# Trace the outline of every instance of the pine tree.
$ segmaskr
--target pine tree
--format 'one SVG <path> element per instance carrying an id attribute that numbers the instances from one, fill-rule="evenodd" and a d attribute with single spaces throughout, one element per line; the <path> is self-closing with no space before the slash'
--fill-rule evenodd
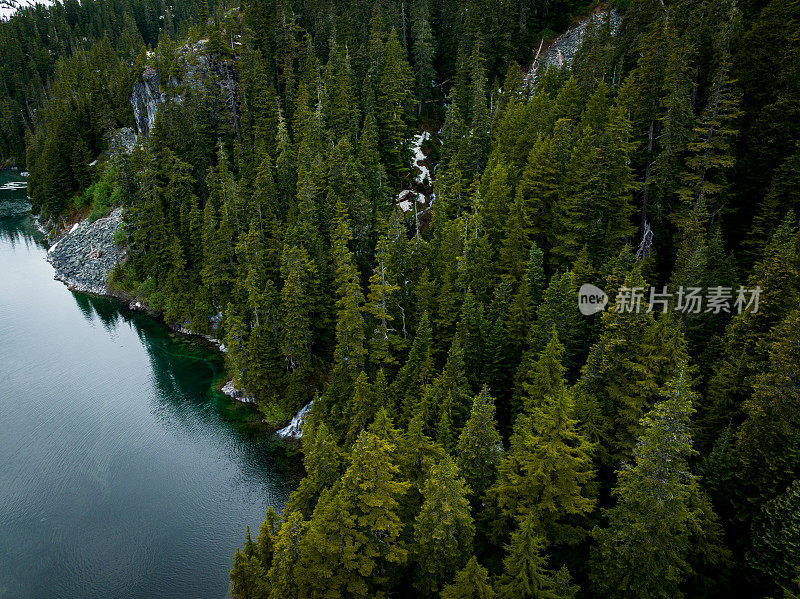
<path id="1" fill-rule="evenodd" d="M 552 336 L 553 327 L 555 329 L 559 340 L 564 346 L 564 365 L 569 370 L 576 369 L 583 340 L 582 330 L 583 324 L 580 319 L 584 318 L 578 311 L 575 299 L 578 285 L 572 272 L 567 271 L 559 275 L 553 275 L 538 307 L 535 324 L 530 332 L 529 344 L 534 356 L 545 348 Z"/>
<path id="2" fill-rule="evenodd" d="M 501 538 L 511 522 L 533 515 L 540 528 L 540 533 L 551 545 L 573 544 L 581 540 L 582 532 L 574 523 L 593 510 L 594 501 L 587 488 L 593 477 L 592 462 L 592 448 L 578 428 L 574 415 L 572 392 L 562 383 L 543 399 L 541 407 L 534 407 L 530 415 L 524 414 L 517 417 L 510 441 L 510 447 L 499 468 L 497 483 L 488 493 L 490 503 L 499 510 L 499 517 L 494 524 L 494 538 Z"/>
<path id="3" fill-rule="evenodd" d="M 732 66 L 731 43 L 739 28 L 741 17 L 735 3 L 730 2 L 730 11 L 725 20 L 719 23 L 714 41 L 719 57 L 719 64 L 713 77 L 708 102 L 695 124 L 695 138 L 688 144 L 689 154 L 686 160 L 687 169 L 682 186 L 677 193 L 684 206 L 684 214 L 698 201 L 703 201 L 714 215 L 720 212 L 721 196 L 727 184 L 726 173 L 734 164 L 732 144 L 738 132 L 734 127 L 740 113 L 739 106 L 740 98 L 730 74 Z M 676 220 L 683 222 L 679 214 Z"/>
<path id="4" fill-rule="evenodd" d="M 498 599 L 548 599 L 558 597 L 553 591 L 554 583 L 546 567 L 547 558 L 542 555 L 545 547 L 545 541 L 540 535 L 539 526 L 533 514 L 528 514 L 521 522 L 519 528 L 512 533 L 510 542 L 506 547 L 506 555 L 503 560 L 504 572 L 497 582 L 497 593 Z"/>
<path id="5" fill-rule="evenodd" d="M 259 527 L 259 533 L 256 542 L 256 549 L 258 558 L 267 572 L 272 564 L 274 555 L 276 535 L 278 528 L 279 518 L 271 505 L 267 510 L 265 519 Z"/>
<path id="6" fill-rule="evenodd" d="M 737 425 L 742 419 L 741 407 L 752 391 L 752 378 L 755 374 L 765 371 L 768 365 L 769 331 L 797 307 L 800 269 L 797 234 L 794 218 L 791 213 L 774 233 L 761 261 L 756 264 L 745 287 L 752 290 L 760 288 L 758 311 L 750 309 L 734 316 L 726 329 L 722 345 L 722 356 L 714 367 L 714 372 L 708 384 L 706 405 L 700 415 L 703 446 L 710 445 L 731 421 Z"/>
<path id="7" fill-rule="evenodd" d="M 769 348 L 769 356 L 767 368 L 756 375 L 752 395 L 742 406 L 745 418 L 736 434 L 736 449 L 743 471 L 743 483 L 753 490 L 748 492 L 748 501 L 759 504 L 766 498 L 774 497 L 800 476 L 800 389 L 796 383 L 796 374 L 800 366 L 800 353 L 797 348 L 800 341 L 800 311 L 794 310 L 769 334 L 773 340 Z"/>
<path id="8" fill-rule="evenodd" d="M 360 434 L 353 449 L 350 466 L 332 492 L 324 495 L 314 512 L 300 549 L 300 572 L 296 573 L 300 594 L 308 593 L 312 596 L 343 597 L 371 597 L 383 590 L 388 581 L 387 568 L 393 564 L 404 564 L 408 552 L 399 542 L 402 523 L 397 513 L 399 497 L 407 490 L 408 483 L 397 480 L 399 469 L 394 462 L 394 446 L 366 430 Z"/>
<path id="9" fill-rule="evenodd" d="M 231 586 L 231 594 L 234 599 L 266 599 L 269 595 L 269 588 L 264 567 L 256 555 L 249 556 L 237 548 L 234 558 L 234 563 L 230 572 Z M 248 541 L 250 532 L 248 527 Z"/>
<path id="10" fill-rule="evenodd" d="M 458 471 L 453 461 L 449 456 L 445 456 L 439 463 L 431 468 L 429 477 L 422 490 L 423 502 L 421 510 L 417 516 L 414 531 L 413 559 L 417 566 L 415 586 L 420 594 L 433 594 L 439 591 L 444 583 L 467 562 L 467 558 L 472 552 L 472 542 L 475 530 L 466 496 L 468 491 L 463 479 L 458 476 Z"/>
<path id="11" fill-rule="evenodd" d="M 797 580 L 797 566 L 800 561 L 800 550 L 796 542 L 800 534 L 800 479 L 797 479 L 787 487 L 785 491 L 763 505 L 758 516 L 753 520 L 751 534 L 752 544 L 747 553 L 747 560 L 750 565 L 768 576 L 778 585 L 786 589 L 790 588 L 790 582 Z"/>
<path id="12" fill-rule="evenodd" d="M 531 414 L 533 410 L 541 407 L 548 396 L 560 390 L 565 384 L 565 369 L 563 365 L 564 347 L 560 342 L 555 327 L 553 327 L 550 340 L 535 362 L 531 363 L 529 367 L 518 374 L 518 379 L 523 395 L 520 407 L 527 413 Z M 527 364 L 521 364 L 520 368 L 527 366 Z"/>
<path id="13" fill-rule="evenodd" d="M 306 517 L 310 516 L 322 492 L 332 487 L 341 474 L 343 461 L 342 452 L 326 423 L 322 422 L 314 428 L 304 427 L 303 444 L 303 463 L 306 475 L 301 481 L 297 489 L 292 493 L 286 507 L 288 512 L 299 511 Z"/>
<path id="14" fill-rule="evenodd" d="M 696 558 L 693 552 L 698 543 L 718 549 L 722 531 L 696 478 L 689 470 L 688 460 L 693 454 L 690 423 L 695 395 L 690 388 L 684 367 L 662 390 L 662 400 L 643 418 L 644 429 L 634 452 L 635 462 L 618 471 L 618 485 L 614 492 L 618 500 L 616 506 L 605 512 L 609 522 L 608 528 L 596 528 L 593 534 L 598 544 L 592 555 L 592 581 L 597 592 L 608 597 L 682 597 L 682 585 L 693 572 Z"/>
<path id="15" fill-rule="evenodd" d="M 688 358 L 685 341 L 675 319 L 665 315 L 656 320 L 650 312 L 633 313 L 617 312 L 617 303 L 602 314 L 602 332 L 600 338 L 592 348 L 575 388 L 576 412 L 590 441 L 599 443 L 597 456 L 599 464 L 616 470 L 630 457 L 637 439 L 642 432 L 641 419 L 654 405 L 660 386 L 675 375 Z M 626 276 L 624 286 L 630 289 L 644 286 L 639 274 Z"/>
<path id="16" fill-rule="evenodd" d="M 396 32 L 393 28 L 388 36 L 384 49 L 384 62 L 377 91 L 378 107 L 377 113 L 384 164 L 390 176 L 397 177 L 401 171 L 405 169 L 403 150 L 407 126 L 407 115 L 412 97 L 413 75 Z"/>
<path id="17" fill-rule="evenodd" d="M 346 445 L 351 445 L 362 431 L 367 429 L 369 422 L 373 419 L 379 408 L 374 401 L 374 394 L 368 379 L 366 372 L 362 371 L 358 375 L 353 385 L 352 397 L 347 412 L 347 420 L 350 424 L 350 429 L 347 438 Z"/>
<path id="18" fill-rule="evenodd" d="M 303 519 L 302 514 L 298 511 L 289 511 L 278 532 L 275 542 L 273 562 L 268 574 L 271 590 L 271 597 L 289 597 L 297 594 L 299 577 L 304 572 L 299 563 L 303 546 L 309 523 Z"/>
<path id="19" fill-rule="evenodd" d="M 281 294 L 281 350 L 286 362 L 287 369 L 292 372 L 299 370 L 304 371 L 309 366 L 312 335 L 310 315 L 311 309 L 310 299 L 312 278 L 315 274 L 315 269 L 304 248 L 288 247 L 285 252 L 282 273 L 284 284 Z"/>
<path id="20" fill-rule="evenodd" d="M 464 568 L 456 574 L 454 582 L 443 588 L 440 597 L 443 599 L 494 599 L 495 594 L 489 581 L 487 570 L 479 564 L 476 557 L 474 555 Z"/>
<path id="21" fill-rule="evenodd" d="M 392 351 L 399 342 L 397 333 L 392 324 L 394 320 L 393 311 L 396 301 L 393 297 L 400 289 L 391 270 L 390 242 L 387 236 L 382 236 L 379 240 L 376 248 L 375 263 L 370 281 L 369 295 L 366 307 L 367 312 L 371 315 L 374 326 L 369 341 L 370 348 L 369 361 L 379 367 L 391 365 L 397 362 Z"/>
<path id="22" fill-rule="evenodd" d="M 424 420 L 421 414 L 417 414 L 409 423 L 408 427 L 398 444 L 398 464 L 403 478 L 411 483 L 409 491 L 400 499 L 400 513 L 404 522 L 412 521 L 419 512 L 423 502 L 422 490 L 432 467 L 443 459 L 446 454 L 442 447 L 424 433 Z M 404 537 L 410 542 L 413 536 L 413 527 L 408 526 L 404 531 Z"/>
<path id="23" fill-rule="evenodd" d="M 477 505 L 486 491 L 495 481 L 498 466 L 502 453 L 502 445 L 500 436 L 497 430 L 494 413 L 494 403 L 485 385 L 480 393 L 474 399 L 470 416 L 458 439 L 456 463 L 459 471 L 464 477 L 471 490 L 470 496 L 473 501 L 473 505 Z"/>
<path id="24" fill-rule="evenodd" d="M 432 332 L 427 312 L 424 312 L 414 340 L 405 363 L 392 384 L 390 392 L 398 414 L 407 422 L 413 417 L 412 411 L 416 408 L 422 385 L 425 381 L 426 365 L 430 361 L 431 351 Z"/>
<path id="25" fill-rule="evenodd" d="M 336 306 L 337 312 L 336 335 L 337 342 L 334 358 L 337 366 L 354 375 L 363 369 L 366 357 L 365 336 L 365 324 L 363 314 L 364 299 L 360 284 L 359 274 L 355 265 L 353 255 L 347 243 L 352 239 L 346 209 L 341 202 L 337 206 L 337 213 L 335 235 L 333 241 L 333 252 L 335 271 L 335 283 L 337 290 L 337 299 Z"/>
<path id="26" fill-rule="evenodd" d="M 411 6 L 412 25 L 411 29 L 413 65 L 416 82 L 416 97 L 421 104 L 431 99 L 431 90 L 435 74 L 433 65 L 434 53 L 434 41 L 431 27 L 427 0 L 415 0 Z"/>

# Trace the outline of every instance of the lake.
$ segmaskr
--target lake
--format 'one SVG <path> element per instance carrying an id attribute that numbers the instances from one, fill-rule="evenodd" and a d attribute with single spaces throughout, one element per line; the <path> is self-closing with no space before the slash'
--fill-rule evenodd
<path id="1" fill-rule="evenodd" d="M 249 523 L 254 535 L 269 505 L 280 510 L 298 481 L 297 467 L 260 425 L 252 408 L 229 400 L 212 387 L 224 373 L 222 356 L 203 340 L 180 335 L 147 316 L 132 313 L 118 301 L 71 292 L 53 277 L 53 269 L 45 260 L 46 246 L 30 215 L 0 219 L 0 598 L 224 598 L 233 554 Z M 0 170 L 0 201 L 26 198 L 19 175 Z"/>

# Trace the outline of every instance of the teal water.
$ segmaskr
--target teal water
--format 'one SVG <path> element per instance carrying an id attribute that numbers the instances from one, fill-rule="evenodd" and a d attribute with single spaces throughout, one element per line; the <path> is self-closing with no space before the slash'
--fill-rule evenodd
<path id="1" fill-rule="evenodd" d="M 298 479 L 273 445 L 271 437 L 255 424 L 251 408 L 230 402 L 211 388 L 223 370 L 219 354 L 200 341 L 176 334 L 154 320 L 129 312 L 117 301 L 73 293 L 53 278 L 53 270 L 45 260 L 46 247 L 29 216 L 0 219 L 0 599 L 55 598 L 224 598 L 232 555 L 242 540 L 246 523 L 255 531 L 269 506 L 281 509 Z M 7 181 L 20 179 L 0 170 L 0 202 L 11 196 L 24 198 L 24 189 L 7 189 Z"/>

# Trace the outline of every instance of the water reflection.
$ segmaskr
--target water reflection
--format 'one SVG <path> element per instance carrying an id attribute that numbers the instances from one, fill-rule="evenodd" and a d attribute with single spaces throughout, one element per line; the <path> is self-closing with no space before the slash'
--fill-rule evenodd
<path id="1" fill-rule="evenodd" d="M 199 430 L 225 428 L 229 439 L 234 432 L 231 456 L 242 463 L 243 472 L 261 479 L 264 484 L 274 484 L 276 470 L 292 485 L 297 483 L 301 475 L 299 463 L 286 457 L 283 446 L 273 433 L 262 426 L 258 412 L 253 406 L 232 401 L 209 385 L 224 374 L 224 359 L 210 343 L 203 339 L 174 332 L 157 320 L 130 310 L 116 299 L 74 292 L 73 297 L 80 311 L 89 322 L 98 323 L 113 337 L 119 327 L 129 327 L 134 331 L 148 355 L 158 402 L 153 406 L 153 414 L 167 427 L 180 426 L 185 433 L 194 434 Z"/>
<path id="2" fill-rule="evenodd" d="M 212 383 L 223 371 L 222 355 L 203 342 L 174 333 L 153 319 L 129 311 L 125 304 L 105 298 L 70 292 L 53 279 L 53 269 L 44 261 L 46 244 L 29 216 L 0 219 L 0 480 L 0 596 L 32 599 L 62 597 L 109 599 L 136 597 L 222 599 L 228 584 L 228 572 L 235 547 L 241 543 L 245 524 L 257 527 L 269 505 L 280 510 L 297 480 L 291 464 L 273 448 L 270 434 L 259 427 L 252 408 L 230 401 L 213 390 Z"/>
<path id="3" fill-rule="evenodd" d="M 37 229 L 33 220 L 29 215 L 24 215 L 20 216 L 14 216 L 1 219 L 2 225 L 0 228 L 0 241 L 4 241 L 10 243 L 12 248 L 16 248 L 19 243 L 23 244 L 26 249 L 37 247 L 47 249 L 48 245 L 44 235 Z"/>

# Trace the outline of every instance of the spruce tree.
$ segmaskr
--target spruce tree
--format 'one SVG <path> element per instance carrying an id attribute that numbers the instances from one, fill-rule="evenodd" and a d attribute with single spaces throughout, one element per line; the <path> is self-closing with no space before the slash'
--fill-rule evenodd
<path id="1" fill-rule="evenodd" d="M 399 469 L 394 462 L 394 446 L 366 430 L 360 434 L 352 451 L 350 466 L 334 489 L 323 497 L 315 510 L 300 548 L 300 571 L 296 573 L 300 593 L 315 596 L 340 597 L 371 597 L 383 591 L 388 580 L 387 568 L 394 564 L 404 564 L 408 552 L 399 542 L 402 523 L 397 513 L 399 497 L 407 490 L 408 483 L 397 480 Z"/>
<path id="2" fill-rule="evenodd" d="M 498 599 L 554 599 L 559 596 L 553 592 L 554 583 L 546 567 L 547 558 L 543 554 L 545 543 L 544 539 L 540 536 L 539 526 L 533 514 L 528 514 L 521 522 L 519 528 L 512 533 L 510 542 L 506 547 L 506 555 L 503 560 L 504 572 L 498 581 L 496 586 Z"/>
<path id="3" fill-rule="evenodd" d="M 473 505 L 478 505 L 485 492 L 495 481 L 498 466 L 503 450 L 500 436 L 497 430 L 494 412 L 494 403 L 485 385 L 480 393 L 474 398 L 470 415 L 458 439 L 456 464 L 471 489 L 470 496 L 473 501 Z"/>
<path id="4" fill-rule="evenodd" d="M 453 582 L 442 589 L 440 596 L 443 599 L 492 599 L 496 596 L 490 583 L 487 570 L 479 564 L 476 557 L 472 557 L 465 567 L 457 573 Z"/>
<path id="5" fill-rule="evenodd" d="M 475 530 L 467 498 L 468 488 L 458 472 L 453 459 L 446 455 L 439 463 L 431 468 L 429 477 L 422 490 L 423 503 L 414 525 L 414 544 L 412 548 L 412 558 L 416 565 L 415 586 L 419 593 L 426 595 L 435 594 L 467 561 L 472 552 L 472 542 Z"/>
<path id="6" fill-rule="evenodd" d="M 348 245 L 352 238 L 346 209 L 341 201 L 337 206 L 337 213 L 333 243 L 333 251 L 337 297 L 336 305 L 337 311 L 336 334 L 337 343 L 334 358 L 337 366 L 354 375 L 363 369 L 366 357 L 365 336 L 365 325 L 363 313 L 364 298 L 361 288 L 359 274 L 356 267 L 353 254 Z"/>
<path id="7" fill-rule="evenodd" d="M 497 483 L 490 490 L 488 496 L 491 505 L 497 508 L 499 517 L 494 524 L 493 538 L 499 539 L 504 536 L 509 525 L 530 515 L 535 518 L 541 535 L 547 539 L 548 544 L 560 545 L 577 543 L 581 540 L 582 530 L 574 524 L 593 510 L 594 502 L 588 487 L 594 475 L 592 467 L 592 447 L 579 430 L 574 415 L 572 392 L 562 383 L 543 399 L 541 405 L 534 407 L 531 413 L 518 416 L 515 423 L 509 449 L 499 467 Z"/>
<path id="8" fill-rule="evenodd" d="M 399 342 L 397 331 L 394 325 L 394 309 L 397 301 L 394 297 L 400 288 L 391 269 L 390 241 L 387 236 L 382 236 L 379 240 L 376 248 L 375 263 L 371 277 L 366 311 L 371 315 L 372 331 L 369 340 L 369 361 L 379 367 L 391 365 L 396 363 L 393 351 Z"/>
<path id="9" fill-rule="evenodd" d="M 660 402 L 643 418 L 644 429 L 634 451 L 634 461 L 618 472 L 618 485 L 614 491 L 618 503 L 614 507 L 605 511 L 609 523 L 607 528 L 596 528 L 593 534 L 598 544 L 592 554 L 592 581 L 597 592 L 608 597 L 680 597 L 688 576 L 693 574 L 697 556 L 692 554 L 699 543 L 712 548 L 721 542 L 721 531 L 707 500 L 687 462 L 693 454 L 690 420 L 696 395 L 692 392 L 684 366 L 662 389 Z"/>

